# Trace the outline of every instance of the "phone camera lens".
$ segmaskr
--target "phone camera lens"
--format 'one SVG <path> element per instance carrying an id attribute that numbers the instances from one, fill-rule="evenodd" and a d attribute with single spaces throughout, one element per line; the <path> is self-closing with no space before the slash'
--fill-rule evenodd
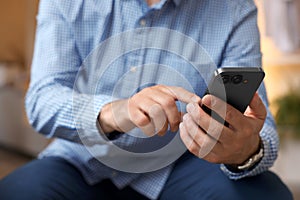
<path id="1" fill-rule="evenodd" d="M 229 82 L 230 81 L 230 77 L 227 75 L 223 75 L 222 78 L 222 82 L 225 84 Z"/>
<path id="2" fill-rule="evenodd" d="M 243 78 L 242 75 L 237 75 L 233 76 L 231 80 L 234 84 L 238 84 L 242 82 Z"/>

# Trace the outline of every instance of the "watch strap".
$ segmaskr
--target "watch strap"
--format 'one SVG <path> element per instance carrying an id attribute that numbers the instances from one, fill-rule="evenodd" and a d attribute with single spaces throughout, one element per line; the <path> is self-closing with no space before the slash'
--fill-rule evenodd
<path id="1" fill-rule="evenodd" d="M 249 158 L 243 163 L 239 165 L 233 165 L 225 164 L 226 168 L 231 171 L 236 173 L 246 171 L 252 168 L 263 158 L 264 154 L 264 146 L 262 140 L 260 140 L 260 145 L 258 150 L 256 151 L 254 155 L 253 155 Z"/>

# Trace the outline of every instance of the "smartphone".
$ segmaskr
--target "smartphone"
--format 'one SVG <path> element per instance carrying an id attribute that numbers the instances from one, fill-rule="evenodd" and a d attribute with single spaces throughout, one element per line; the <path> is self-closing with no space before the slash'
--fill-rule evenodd
<path id="1" fill-rule="evenodd" d="M 206 94 L 211 94 L 223 100 L 234 107 L 242 113 L 244 113 L 246 109 L 263 80 L 265 76 L 263 69 L 259 67 L 223 67 L 225 68 L 220 68 L 214 71 L 213 77 L 211 79 L 206 90 Z M 204 106 L 202 108 L 209 114 L 218 120 L 224 122 L 219 116 L 208 108 Z M 224 125 L 228 125 L 226 121 Z"/>

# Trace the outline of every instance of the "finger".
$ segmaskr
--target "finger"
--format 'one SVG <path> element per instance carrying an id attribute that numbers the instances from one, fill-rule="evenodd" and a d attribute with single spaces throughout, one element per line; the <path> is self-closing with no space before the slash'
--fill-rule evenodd
<path id="1" fill-rule="evenodd" d="M 220 99 L 212 95 L 205 95 L 202 100 L 202 104 L 203 104 L 215 112 L 227 122 L 229 123 L 231 128 L 237 129 L 241 129 L 243 124 L 243 121 L 245 117 L 240 111 L 236 109 L 232 106 Z"/>
<path id="2" fill-rule="evenodd" d="M 151 97 L 152 101 L 153 101 L 160 105 L 163 112 L 159 112 L 162 114 L 163 114 L 164 120 L 166 120 L 167 120 L 170 126 L 170 130 L 173 132 L 177 131 L 179 126 L 180 120 L 181 122 L 181 117 L 175 102 L 175 99 L 171 96 L 170 95 L 158 90 L 155 90 L 151 91 Z M 158 128 L 162 128 L 165 123 L 165 121 L 163 121 L 161 126 Z M 147 108 L 147 109 L 151 109 L 152 107 L 151 105 L 151 108 Z M 156 119 L 158 117 L 157 115 Z"/>
<path id="3" fill-rule="evenodd" d="M 206 148 L 205 147 L 203 148 L 189 135 L 186 127 L 185 127 L 183 123 L 181 123 L 180 126 L 180 135 L 183 142 L 189 151 L 199 158 L 203 158 L 208 161 L 213 158 L 215 157 L 215 153 L 214 153 Z"/>
<path id="4" fill-rule="evenodd" d="M 137 106 L 138 104 L 134 101 L 135 100 L 130 98 L 128 101 L 127 112 L 129 116 L 129 119 L 133 122 L 134 122 L 136 126 L 141 127 L 142 127 L 150 123 L 151 120 L 150 119 L 147 113 L 139 107 Z"/>
<path id="5" fill-rule="evenodd" d="M 144 93 L 150 97 L 152 101 L 157 103 L 160 104 L 164 111 L 167 117 L 167 120 L 170 126 L 170 131 L 175 132 L 178 130 L 179 124 L 181 120 L 181 117 L 175 102 L 176 100 L 184 99 L 181 97 L 177 97 L 181 95 L 185 98 L 185 101 L 200 101 L 200 98 L 196 95 L 187 91 L 188 90 L 182 89 L 184 88 L 169 86 L 157 85 L 155 86 L 144 89 Z M 146 97 L 142 102 L 142 104 L 141 109 L 148 113 L 151 106 L 152 106 L 152 102 L 149 102 Z"/>
<path id="6" fill-rule="evenodd" d="M 130 119 L 129 108 L 130 110 L 129 101 L 127 100 L 120 100 L 118 101 L 112 102 L 109 107 L 110 110 L 111 108 L 111 114 L 112 112 L 111 119 L 110 120 L 115 122 L 115 126 L 116 126 L 118 131 L 123 132 L 127 132 L 134 128 L 136 126 L 134 122 Z M 141 120 L 142 116 L 135 117 L 140 120 Z"/>
<path id="7" fill-rule="evenodd" d="M 147 124 L 144 126 L 139 127 L 146 136 L 150 137 L 155 135 L 156 133 L 155 128 L 155 126 L 152 120 L 151 122 Z"/>
<path id="8" fill-rule="evenodd" d="M 155 133 L 155 126 L 153 122 L 147 113 L 140 109 L 134 101 L 131 100 L 133 99 L 129 99 L 128 102 L 128 112 L 130 121 L 137 127 L 141 129 L 145 135 L 149 136 L 153 136 Z M 123 129 L 128 128 L 123 125 Z M 129 130 L 131 130 L 130 128 Z M 127 132 L 126 130 L 125 132 Z"/>
<path id="9" fill-rule="evenodd" d="M 172 96 L 175 99 L 185 103 L 196 102 L 194 103 L 199 103 L 201 102 L 201 98 L 195 94 L 183 88 L 174 86 L 162 86 L 161 89 L 165 92 Z"/>
<path id="10" fill-rule="evenodd" d="M 185 124 L 183 121 L 180 125 L 180 135 L 183 142 L 190 152 L 191 152 L 198 157 L 202 158 L 209 162 L 214 163 L 221 163 L 225 160 L 222 157 L 224 150 L 221 144 L 217 142 L 208 136 L 203 140 L 202 144 L 199 145 L 199 142 L 195 142 L 198 140 L 195 136 L 191 136 L 190 131 L 190 126 Z"/>
<path id="11" fill-rule="evenodd" d="M 155 132 L 159 134 L 160 135 L 164 135 L 165 132 L 167 132 L 168 126 L 168 122 L 167 117 L 162 107 L 158 104 L 153 104 L 155 105 L 152 105 L 149 111 L 149 115 L 153 123 L 155 128 Z"/>
<path id="12" fill-rule="evenodd" d="M 142 127 L 150 123 L 151 121 L 149 117 L 146 113 L 139 109 L 137 109 L 135 110 L 129 111 L 129 117 L 132 122 L 138 127 Z"/>
<path id="13" fill-rule="evenodd" d="M 179 126 L 180 130 L 180 135 L 181 139 L 188 150 L 195 155 L 198 156 L 200 150 L 200 146 L 195 142 L 194 141 L 187 132 L 187 130 L 185 126 L 184 126 L 182 122 Z"/>
<path id="14" fill-rule="evenodd" d="M 167 120 L 161 130 L 160 130 L 157 131 L 156 129 L 157 135 L 162 136 L 164 136 L 166 133 L 168 129 L 168 123 Z"/>
<path id="15" fill-rule="evenodd" d="M 141 110 L 137 109 L 135 111 L 130 113 L 130 119 L 134 124 L 137 127 L 141 129 L 144 134 L 148 136 L 152 136 L 155 135 L 155 126 L 153 122 L 147 114 Z M 125 126 L 122 127 L 125 128 Z M 123 131 L 126 132 L 128 131 Z M 129 130 L 131 130 L 130 128 Z"/>
<path id="16" fill-rule="evenodd" d="M 188 135 L 201 147 L 202 146 L 204 142 L 204 138 L 206 134 L 204 130 L 202 129 L 197 125 L 189 114 L 185 114 L 183 117 L 183 121 L 182 124 L 184 125 L 185 129 L 186 130 Z"/>
<path id="17" fill-rule="evenodd" d="M 266 117 L 267 113 L 266 108 L 258 94 L 259 93 L 255 93 L 255 94 L 252 99 L 249 105 L 250 111 L 248 108 L 246 111 L 247 115 L 252 115 L 259 119 L 264 120 Z"/>
<path id="18" fill-rule="evenodd" d="M 186 114 L 184 117 L 183 124 L 187 131 L 187 132 L 192 139 L 201 147 L 201 151 L 199 152 L 199 156 L 203 157 L 210 153 L 218 142 L 218 141 L 209 135 L 205 133 L 205 131 L 195 124 L 189 114 Z"/>
<path id="19" fill-rule="evenodd" d="M 216 120 L 205 112 L 198 104 L 193 103 L 189 103 L 187 106 L 187 111 L 190 115 L 193 121 L 205 131 L 203 132 L 205 132 L 211 136 L 216 140 L 221 142 L 222 143 L 228 141 L 228 140 L 232 134 L 232 131 L 227 127 L 223 125 L 223 124 Z M 224 133 L 224 134 L 221 133 L 225 132 Z"/>

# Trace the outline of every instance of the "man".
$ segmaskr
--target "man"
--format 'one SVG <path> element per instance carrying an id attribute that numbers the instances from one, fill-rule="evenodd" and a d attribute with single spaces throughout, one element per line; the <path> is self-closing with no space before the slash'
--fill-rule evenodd
<path id="1" fill-rule="evenodd" d="M 38 24 L 31 82 L 26 101 L 27 112 L 31 123 L 37 131 L 49 137 L 58 138 L 36 160 L 21 168 L 2 180 L 0 184 L 0 199 L 206 199 L 292 199 L 291 194 L 277 176 L 267 171 L 276 158 L 278 147 L 278 139 L 273 120 L 268 110 L 265 89 L 261 86 L 244 114 L 222 101 L 210 95 L 199 98 L 204 94 L 207 81 L 206 75 L 213 71 L 213 63 L 219 67 L 234 66 L 261 67 L 261 57 L 258 32 L 256 24 L 256 8 L 251 0 L 222 1 L 206 0 L 168 0 L 145 1 L 141 0 L 71 1 L 52 1 L 42 0 L 39 7 Z M 219 113 L 226 107 L 224 118 L 229 123 L 228 127 L 217 122 L 202 110 L 201 103 Z M 178 135 L 181 141 L 175 140 Z"/>

